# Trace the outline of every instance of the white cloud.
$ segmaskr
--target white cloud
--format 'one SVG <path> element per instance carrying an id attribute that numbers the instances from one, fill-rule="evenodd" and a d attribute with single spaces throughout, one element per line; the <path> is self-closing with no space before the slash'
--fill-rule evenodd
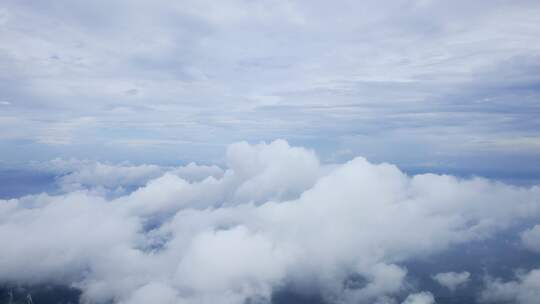
<path id="1" fill-rule="evenodd" d="M 174 304 L 178 304 L 178 296 L 176 290 L 170 286 L 166 285 L 162 283 L 156 283 L 152 282 L 141 287 L 136 291 L 125 301 L 119 303 L 126 304 L 142 304 L 153 303 Z"/>
<path id="2" fill-rule="evenodd" d="M 209 166 L 196 164 L 192 162 L 184 166 L 179 166 L 175 167 L 141 164 L 143 165 L 134 165 L 127 163 L 113 164 L 87 160 L 65 159 L 58 158 L 44 163 L 33 163 L 32 168 L 57 175 L 57 182 L 61 189 L 65 191 L 71 191 L 79 189 L 87 189 L 116 190 L 117 193 L 122 193 L 124 188 L 130 188 L 143 186 L 148 182 L 164 175 L 169 174 L 185 180 L 189 182 L 199 182 L 209 177 L 218 178 L 222 177 L 224 173 L 222 169 L 215 165 Z"/>
<path id="3" fill-rule="evenodd" d="M 488 278 L 486 282 L 486 287 L 481 295 L 481 299 L 483 302 L 494 303 L 507 302 L 521 304 L 531 304 L 538 303 L 538 299 L 540 298 L 540 269 L 534 269 L 527 273 L 518 273 L 516 280 L 504 282 L 500 279 L 496 279 Z"/>
<path id="4" fill-rule="evenodd" d="M 84 187 L 101 186 L 112 189 L 123 186 L 142 186 L 148 181 L 156 178 L 164 174 L 163 168 L 153 165 L 141 165 L 137 166 L 121 165 L 118 166 L 105 164 L 97 162 L 80 168 L 61 177 L 59 181 L 64 187 L 75 187 L 80 186 Z"/>
<path id="5" fill-rule="evenodd" d="M 252 200 L 256 201 L 289 199 L 294 197 L 313 185 L 319 174 L 319 161 L 313 151 L 289 146 L 287 142 L 282 140 L 276 140 L 269 146 L 263 144 L 252 146 L 244 142 L 231 145 L 227 150 L 227 164 L 233 171 L 235 178 L 241 181 L 234 194 L 235 198 L 241 201 Z"/>
<path id="6" fill-rule="evenodd" d="M 387 295 L 392 295 L 397 293 L 405 288 L 405 278 L 407 273 L 406 269 L 393 264 L 387 264 L 379 263 L 369 267 L 369 269 L 359 269 L 359 274 L 365 276 L 369 282 L 367 285 L 359 289 L 346 289 L 343 296 L 346 303 L 360 303 L 374 300 L 378 302 L 388 299 Z"/>
<path id="7" fill-rule="evenodd" d="M 537 252 L 540 252 L 540 225 L 537 225 L 532 228 L 523 232 L 521 235 L 521 240 L 524 246 L 530 250 Z"/>
<path id="8" fill-rule="evenodd" d="M 196 182 L 201 181 L 209 177 L 221 178 L 224 173 L 222 169 L 217 166 L 213 165 L 209 166 L 203 165 L 199 165 L 192 162 L 187 165 L 173 168 L 168 172 L 184 179 L 192 182 Z"/>
<path id="9" fill-rule="evenodd" d="M 408 176 L 391 164 L 373 164 L 359 157 L 343 164 L 321 166 L 314 152 L 279 140 L 268 144 L 235 143 L 229 147 L 226 158 L 227 168 L 222 172 L 211 167 L 166 168 L 161 176 L 154 178 L 152 174 L 160 171 L 158 167 L 121 165 L 109 166 L 74 162 L 73 180 L 86 181 L 81 188 L 53 196 L 44 194 L 0 201 L 0 242 L 7 249 L 0 251 L 0 282 L 36 283 L 53 281 L 82 288 L 84 299 L 122 303 L 143 302 L 157 294 L 164 302 L 207 303 L 237 303 L 252 297 L 268 299 L 273 289 L 288 284 L 292 286 L 308 286 L 327 299 L 385 303 L 407 290 L 407 270 L 399 263 L 444 250 L 452 245 L 486 238 L 511 225 L 540 214 L 540 187 L 520 188 L 477 178 L 461 179 L 450 176 L 429 174 Z M 127 183 L 143 185 L 131 193 L 110 197 L 106 188 L 103 192 L 92 190 L 95 185 L 123 185 Z M 347 287 L 343 284 L 352 276 L 361 277 L 366 283 Z M 426 295 L 414 295 L 408 301 L 426 301 Z"/>
<path id="10" fill-rule="evenodd" d="M 441 285 L 453 291 L 457 288 L 465 285 L 469 282 L 470 278 L 470 272 L 462 272 L 458 273 L 454 272 L 448 272 L 444 273 L 439 273 L 431 277 Z"/>
<path id="11" fill-rule="evenodd" d="M 433 296 L 430 292 L 422 292 L 418 293 L 409 295 L 406 299 L 402 304 L 435 304 L 435 300 Z"/>
<path id="12" fill-rule="evenodd" d="M 217 302 L 221 297 L 231 291 L 236 292 L 240 298 L 256 295 L 269 296 L 272 287 L 285 277 L 286 270 L 293 261 L 290 253 L 276 245 L 274 240 L 268 239 L 263 234 L 247 230 L 249 229 L 240 225 L 227 230 L 203 232 L 197 235 L 191 242 L 189 248 L 185 253 L 175 272 L 175 284 L 198 294 L 214 295 Z"/>

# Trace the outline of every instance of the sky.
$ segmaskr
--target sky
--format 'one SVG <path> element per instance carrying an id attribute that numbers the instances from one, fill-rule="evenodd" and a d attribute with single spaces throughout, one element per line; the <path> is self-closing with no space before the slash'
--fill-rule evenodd
<path id="1" fill-rule="evenodd" d="M 244 140 L 254 143 L 281 139 L 316 150 L 325 162 L 342 161 L 361 155 L 375 162 L 389 161 L 403 167 L 488 174 L 535 174 L 540 164 L 539 104 L 540 80 L 539 1 L 340 1 L 143 1 L 53 1 L 47 2 L 6 0 L 0 6 L 0 148 L 5 166 L 60 157 L 120 162 L 176 164 L 192 161 L 220 163 L 227 144 Z"/>
<path id="2" fill-rule="evenodd" d="M 33 296 L 36 304 L 77 302 L 85 304 L 496 304 L 536 304 L 540 296 L 540 1 L 433 1 L 429 0 L 403 1 L 204 1 L 46 1 L 4 0 L 0 4 L 0 304 Z"/>

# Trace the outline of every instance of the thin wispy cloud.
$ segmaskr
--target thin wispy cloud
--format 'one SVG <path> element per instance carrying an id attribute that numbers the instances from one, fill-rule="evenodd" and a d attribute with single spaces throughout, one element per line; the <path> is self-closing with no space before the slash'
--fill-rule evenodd
<path id="1" fill-rule="evenodd" d="M 485 1 L 470 2 L 408 1 L 381 2 L 361 1 L 319 2 L 230 1 L 225 3 L 186 1 L 175 3 L 134 1 L 78 3 L 55 1 L 47 5 L 28 1 L 6 1 L 2 6 L 0 34 L 4 42 L 0 56 L 2 84 L 0 99 L 10 100 L 10 107 L 2 107 L 2 117 L 17 117 L 20 122 L 3 125 L 2 147 L 11 148 L 23 139 L 49 159 L 57 156 L 122 160 L 120 155 L 140 156 L 124 144 L 131 142 L 147 152 L 146 161 L 170 161 L 171 145 L 184 153 L 183 159 L 218 158 L 220 153 L 202 143 L 212 142 L 221 147 L 236 140 L 269 140 L 283 138 L 315 148 L 324 154 L 326 150 L 348 149 L 378 161 L 390 160 L 400 164 L 417 166 L 434 161 L 451 168 L 456 159 L 468 161 L 488 151 L 498 164 L 521 166 L 514 159 L 525 154 L 538 154 L 538 95 L 540 46 L 537 19 L 540 7 L 536 1 L 501 2 Z M 394 145 L 418 146 L 410 152 L 394 153 Z M 5 158 L 21 161 L 21 155 L 10 153 Z M 71 145 L 70 153 L 57 145 Z M 91 148 L 100 145 L 107 153 Z M 80 123 L 91 118 L 93 123 Z"/>

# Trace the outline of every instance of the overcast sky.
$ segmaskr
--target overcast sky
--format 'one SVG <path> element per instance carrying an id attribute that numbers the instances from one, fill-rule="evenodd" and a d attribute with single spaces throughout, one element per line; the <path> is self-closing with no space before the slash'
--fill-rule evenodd
<path id="1" fill-rule="evenodd" d="M 5 165 L 58 157 L 140 162 L 173 163 L 191 160 L 220 161 L 227 144 L 241 140 L 256 142 L 280 138 L 315 149 L 324 161 L 343 161 L 360 154 L 373 161 L 390 161 L 404 167 L 421 167 L 477 171 L 515 170 L 529 172 L 540 165 L 540 2 L 536 1 L 253 1 L 7 1 L 0 3 L 0 158 Z"/>
<path id="2" fill-rule="evenodd" d="M 80 291 L 82 303 L 254 304 L 315 303 L 350 304 L 435 304 L 452 298 L 463 303 L 537 304 L 540 291 L 540 1 L 429 1 L 204 1 L 45 1 L 1 0 L 0 5 L 0 245 L 0 302 L 12 286 L 40 287 L 55 284 Z"/>

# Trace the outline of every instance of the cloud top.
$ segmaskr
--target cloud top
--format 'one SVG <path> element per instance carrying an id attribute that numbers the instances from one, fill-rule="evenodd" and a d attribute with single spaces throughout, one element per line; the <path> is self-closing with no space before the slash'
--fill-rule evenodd
<path id="1" fill-rule="evenodd" d="M 407 282 L 407 269 L 400 264 L 405 261 L 442 251 L 453 245 L 485 239 L 524 220 L 540 215 L 539 187 L 521 188 L 478 178 L 460 179 L 452 176 L 428 174 L 408 176 L 391 164 L 374 164 L 361 157 L 337 165 L 322 165 L 312 150 L 292 146 L 282 140 L 272 142 L 253 145 L 244 142 L 231 145 L 226 153 L 227 167 L 218 172 L 211 167 L 157 169 L 151 166 L 133 167 L 106 167 L 106 175 L 99 166 L 84 167 L 67 175 L 69 181 L 77 179 L 88 181 L 79 188 L 54 195 L 41 194 L 0 201 L 0 243 L 7 245 L 0 253 L 0 282 L 32 283 L 55 282 L 81 288 L 84 299 L 94 302 L 143 303 L 150 299 L 186 303 L 237 303 L 245 301 L 269 301 L 274 290 L 287 287 L 316 292 L 326 300 L 369 303 L 391 299 L 412 290 Z M 133 191 L 110 196 L 108 187 L 96 192 L 91 185 L 98 184 L 120 186 L 133 180 L 146 180 Z M 435 276 L 449 286 L 457 286 L 467 280 L 466 274 L 449 273 Z M 407 303 L 431 303 L 432 299 L 426 293 L 408 297 Z M 197 178 L 189 179 L 178 172 L 197 171 Z M 148 170 L 160 173 L 158 177 L 148 177 Z"/>

